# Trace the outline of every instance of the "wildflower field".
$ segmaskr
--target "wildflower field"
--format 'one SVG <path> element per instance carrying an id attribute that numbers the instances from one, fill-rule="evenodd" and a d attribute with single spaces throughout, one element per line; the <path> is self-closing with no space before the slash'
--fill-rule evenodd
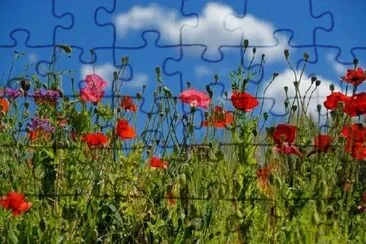
<path id="1" fill-rule="evenodd" d="M 283 106 L 287 117 L 280 123 L 271 125 L 261 99 L 269 91 L 265 87 L 262 94 L 250 94 L 247 90 L 248 81 L 258 72 L 250 65 L 237 65 L 230 74 L 231 91 L 225 93 L 226 101 L 215 101 L 212 85 L 220 79 L 216 74 L 204 90 L 198 90 L 190 84 L 179 94 L 173 94 L 166 84 L 159 68 L 155 68 L 156 88 L 153 94 L 124 94 L 121 79 L 129 58 L 121 58 L 122 67 L 113 74 L 113 97 L 104 100 L 107 81 L 94 72 L 86 76 L 82 87 L 76 88 L 72 80 L 72 96 L 66 96 L 63 91 L 64 72 L 56 69 L 57 55 L 73 52 L 68 45 L 57 45 L 54 51 L 46 78 L 16 76 L 4 81 L 0 90 L 0 222 L 0 243 L 366 243 L 366 172 L 364 167 L 366 156 L 366 128 L 363 123 L 363 116 L 366 112 L 366 93 L 357 89 L 366 79 L 366 73 L 354 59 L 354 67 L 340 78 L 346 85 L 346 91 L 335 91 L 333 84 L 329 88 L 329 95 L 315 108 L 316 114 L 309 114 L 309 103 L 321 81 L 314 76 L 309 82 L 304 80 L 303 74 L 309 55 L 304 53 L 304 65 L 300 73 L 292 69 L 290 51 L 284 50 L 284 58 L 294 74 L 295 97 L 287 97 L 288 86 L 283 88 L 287 98 Z M 143 96 L 160 97 L 151 106 L 151 111 L 144 122 L 144 130 L 154 133 L 142 134 L 135 125 L 139 122 L 139 109 Z M 299 89 L 300 82 L 307 82 L 308 89 L 305 93 Z M 248 42 L 244 40 L 243 53 L 249 52 Z M 196 136 L 196 127 L 204 131 L 204 136 Z M 200 120 L 197 115 L 202 110 L 205 119 Z M 189 109 L 185 113 L 180 110 L 182 106 Z M 272 82 L 279 74 L 273 73 Z M 259 65 L 264 65 L 264 55 Z"/>

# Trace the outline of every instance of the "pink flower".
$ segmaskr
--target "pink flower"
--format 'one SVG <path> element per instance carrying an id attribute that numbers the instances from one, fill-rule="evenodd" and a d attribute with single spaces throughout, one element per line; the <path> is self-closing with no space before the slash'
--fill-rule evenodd
<path id="1" fill-rule="evenodd" d="M 106 87 L 107 83 L 106 81 L 102 79 L 99 75 L 95 74 L 90 74 L 92 75 L 87 75 L 85 79 L 86 86 L 80 90 L 81 101 L 99 102 L 102 98 L 104 95 L 104 88 Z"/>
<path id="2" fill-rule="evenodd" d="M 194 89 L 189 89 L 182 92 L 179 97 L 183 103 L 187 103 L 194 107 L 201 107 L 205 109 L 207 109 L 210 102 L 210 97 L 204 92 L 198 91 Z"/>

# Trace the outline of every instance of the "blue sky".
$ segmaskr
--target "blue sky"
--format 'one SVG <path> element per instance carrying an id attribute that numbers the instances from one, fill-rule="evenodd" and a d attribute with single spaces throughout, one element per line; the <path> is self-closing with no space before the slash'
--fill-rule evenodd
<path id="1" fill-rule="evenodd" d="M 24 52 L 24 57 L 17 61 L 11 77 L 30 74 L 35 71 L 41 76 L 45 74 L 53 45 L 63 43 L 73 46 L 72 56 L 61 58 L 58 65 L 60 69 L 71 70 L 73 74 L 64 77 L 63 84 L 66 95 L 71 93 L 71 76 L 80 82 L 91 70 L 89 50 L 93 48 L 96 54 L 95 71 L 111 84 L 113 71 L 119 67 L 121 56 L 129 56 L 130 65 L 125 75 L 121 93 L 133 95 L 140 91 L 143 84 L 147 86 L 146 94 L 150 94 L 155 86 L 154 67 L 162 66 L 164 83 L 177 95 L 185 88 L 185 82 L 190 81 L 195 88 L 203 90 L 206 84 L 212 82 L 212 76 L 217 73 L 225 91 L 231 92 L 229 72 L 237 68 L 240 60 L 240 44 L 243 39 L 249 39 L 250 45 L 257 47 L 257 64 L 262 53 L 266 54 L 266 61 L 263 76 L 254 78 L 250 83 L 249 92 L 255 93 L 258 85 L 261 92 L 274 72 L 279 72 L 279 76 L 271 85 L 265 95 L 265 110 L 271 113 L 271 124 L 283 119 L 284 86 L 291 86 L 294 78 L 284 60 L 283 49 L 289 48 L 293 65 L 299 64 L 304 52 L 309 52 L 310 61 L 305 73 L 306 78 L 300 87 L 302 91 L 308 87 L 310 75 L 315 74 L 323 83 L 316 93 L 320 97 L 313 99 L 311 105 L 313 109 L 329 92 L 328 86 L 333 82 L 338 90 L 342 89 L 339 78 L 351 65 L 354 55 L 359 58 L 361 66 L 366 63 L 366 43 L 363 23 L 366 1 L 360 0 L 278 0 L 214 1 L 192 0 L 154 1 L 134 0 L 106 0 L 102 1 L 92 0 L 85 1 L 65 0 L 44 1 L 1 0 L 0 7 L 0 80 L 2 84 L 6 83 L 14 50 Z M 140 112 L 149 112 L 153 100 L 151 95 L 146 97 Z M 32 64 L 28 70 L 24 70 L 24 64 Z"/>

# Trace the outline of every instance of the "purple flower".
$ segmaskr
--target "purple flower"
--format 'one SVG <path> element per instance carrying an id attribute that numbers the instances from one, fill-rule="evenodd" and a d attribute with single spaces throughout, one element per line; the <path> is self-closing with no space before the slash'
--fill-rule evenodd
<path id="1" fill-rule="evenodd" d="M 36 90 L 35 90 L 33 95 L 32 95 L 36 103 L 41 103 L 39 104 L 46 103 L 50 103 L 54 104 L 60 96 L 60 92 L 57 90 L 47 90 L 43 88 L 40 89 Z"/>
<path id="2" fill-rule="evenodd" d="M 30 124 L 29 123 L 29 128 L 33 131 L 40 129 L 41 129 L 48 132 L 54 132 L 55 130 L 55 128 L 48 119 L 41 118 L 37 117 L 33 117 L 35 118 L 32 118 Z"/>
<path id="3" fill-rule="evenodd" d="M 4 90 L 0 90 L 0 97 L 6 96 L 7 97 L 14 99 L 23 95 L 23 92 L 21 90 L 12 88 L 5 88 Z"/>

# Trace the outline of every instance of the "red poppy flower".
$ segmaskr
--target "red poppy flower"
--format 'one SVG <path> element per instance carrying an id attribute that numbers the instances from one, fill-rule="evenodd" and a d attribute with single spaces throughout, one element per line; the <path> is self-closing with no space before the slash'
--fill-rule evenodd
<path id="1" fill-rule="evenodd" d="M 89 133 L 81 137 L 81 140 L 87 143 L 89 147 L 96 147 L 106 145 L 108 141 L 108 136 L 107 138 L 104 134 L 97 132 L 99 133 Z"/>
<path id="2" fill-rule="evenodd" d="M 289 143 L 293 143 L 295 141 L 296 133 L 296 126 L 289 125 L 285 124 L 279 124 L 275 129 L 273 135 L 274 142 L 277 144 L 281 144 L 285 142 Z"/>
<path id="3" fill-rule="evenodd" d="M 25 198 L 23 194 L 15 192 L 10 192 L 6 195 L 8 196 L 3 196 L 0 200 L 0 206 L 5 207 L 3 208 L 12 210 L 12 212 L 13 216 L 17 216 L 28 211 L 32 205 L 32 203 L 28 202 L 27 202 L 23 199 Z"/>
<path id="4" fill-rule="evenodd" d="M 249 112 L 255 108 L 259 103 L 257 99 L 248 93 L 244 92 L 240 92 L 234 91 L 231 97 L 231 100 L 235 108 L 241 110 L 245 112 Z"/>
<path id="5" fill-rule="evenodd" d="M 295 141 L 296 133 L 296 126 L 289 125 L 285 124 L 279 124 L 275 129 L 273 133 L 273 139 L 276 145 L 274 149 L 277 153 L 283 153 L 287 155 L 292 154 L 299 155 L 297 156 L 302 156 L 302 154 L 299 150 L 299 149 L 292 145 L 291 144 Z"/>
<path id="6" fill-rule="evenodd" d="M 345 101 L 344 112 L 351 117 L 358 116 L 366 113 L 366 92 L 362 92 L 360 93 L 353 95 L 355 96 L 350 97 Z"/>
<path id="7" fill-rule="evenodd" d="M 168 162 L 165 161 L 155 156 L 153 156 L 150 160 L 150 167 L 155 168 L 160 168 L 167 169 L 168 167 Z"/>
<path id="8" fill-rule="evenodd" d="M 345 151 L 349 153 L 353 158 L 360 160 L 366 159 L 366 146 L 364 146 L 364 142 L 366 141 L 366 128 L 364 128 L 362 124 L 351 124 L 353 125 L 348 125 L 343 127 L 342 132 L 341 131 L 342 136 L 346 137 Z"/>
<path id="9" fill-rule="evenodd" d="M 314 138 L 314 146 L 318 151 L 323 152 L 327 152 L 329 149 L 333 140 L 329 135 L 319 135 Z"/>
<path id="10" fill-rule="evenodd" d="M 132 98 L 128 96 L 124 96 L 121 101 L 121 104 L 120 105 L 123 109 L 128 110 L 132 112 L 136 112 L 137 111 L 137 107 L 136 106 L 133 102 Z"/>
<path id="11" fill-rule="evenodd" d="M 201 107 L 205 109 L 207 109 L 210 102 L 210 97 L 204 92 L 198 91 L 194 89 L 191 88 L 182 92 L 179 97 L 183 103 L 187 103 L 194 107 Z"/>
<path id="12" fill-rule="evenodd" d="M 352 140 L 350 141 L 358 142 L 362 143 L 366 141 L 366 128 L 360 123 L 355 123 L 357 124 L 348 125 L 344 126 L 341 133 L 342 136 L 346 137 L 347 140 Z"/>
<path id="13" fill-rule="evenodd" d="M 9 107 L 9 101 L 5 98 L 0 98 L 0 102 L 1 110 L 4 114 L 5 113 L 8 111 Z"/>
<path id="14" fill-rule="evenodd" d="M 338 105 L 338 102 L 347 102 L 349 99 L 349 97 L 339 92 L 334 92 L 332 93 L 326 97 L 326 100 L 324 101 L 324 105 L 327 109 L 332 110 L 336 109 Z"/>
<path id="15" fill-rule="evenodd" d="M 363 69 L 359 68 L 355 69 L 357 70 L 348 69 L 346 75 L 340 78 L 347 83 L 350 83 L 355 86 L 359 85 L 364 81 L 366 80 L 366 73 Z"/>
<path id="16" fill-rule="evenodd" d="M 216 106 L 214 109 L 213 113 L 208 117 L 208 119 L 202 122 L 202 125 L 206 127 L 212 126 L 218 128 L 224 128 L 231 124 L 233 124 L 232 123 L 234 119 L 233 114 L 232 112 L 224 111 L 222 107 L 220 106 Z"/>
<path id="17" fill-rule="evenodd" d="M 136 133 L 134 129 L 134 128 L 129 125 L 127 120 L 123 119 L 119 119 L 117 123 L 116 132 L 119 137 L 123 140 L 132 139 L 136 137 Z"/>
<path id="18" fill-rule="evenodd" d="M 366 159 L 366 146 L 363 145 L 363 143 L 350 140 L 347 140 L 345 147 L 345 151 L 349 153 L 353 158 L 358 160 L 362 160 Z"/>

